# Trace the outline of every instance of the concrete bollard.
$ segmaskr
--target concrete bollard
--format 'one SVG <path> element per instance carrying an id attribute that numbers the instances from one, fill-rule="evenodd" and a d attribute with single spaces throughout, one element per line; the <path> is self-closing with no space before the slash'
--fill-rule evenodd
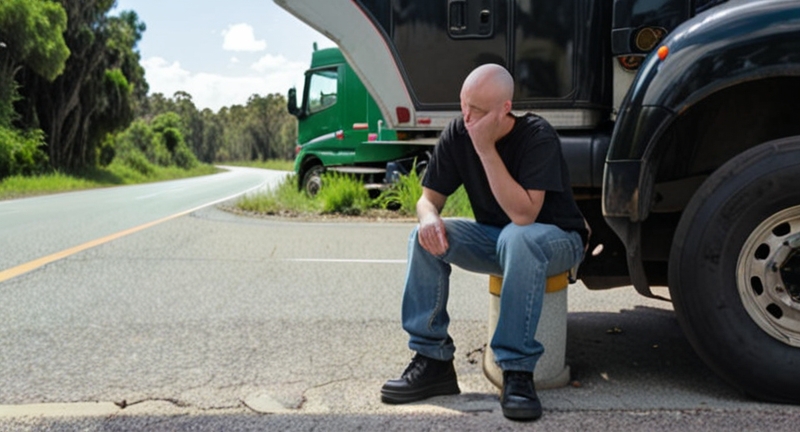
<path id="1" fill-rule="evenodd" d="M 536 389 L 545 389 L 565 386 L 570 381 L 570 371 L 565 360 L 567 320 L 567 298 L 568 272 L 548 277 L 541 315 L 535 338 L 544 346 L 545 351 L 537 363 L 534 373 L 534 381 Z M 502 284 L 502 277 L 490 275 L 489 288 L 490 294 L 488 328 L 488 340 L 482 361 L 482 365 L 485 376 L 496 386 L 501 389 L 503 380 L 502 371 L 494 361 L 494 354 L 490 346 L 491 340 L 497 324 L 500 306 L 500 295 Z"/>

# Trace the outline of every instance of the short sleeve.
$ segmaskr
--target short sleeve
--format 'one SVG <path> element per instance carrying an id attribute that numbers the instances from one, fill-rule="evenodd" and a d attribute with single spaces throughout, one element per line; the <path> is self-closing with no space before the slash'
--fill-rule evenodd
<path id="1" fill-rule="evenodd" d="M 559 192 L 563 192 L 561 154 L 560 139 L 553 129 L 540 122 L 534 127 L 527 129 L 523 138 L 525 145 L 519 147 L 521 150 L 518 159 L 513 162 L 518 174 L 514 176 L 525 190 L 541 190 Z"/>
<path id="2" fill-rule="evenodd" d="M 456 163 L 454 156 L 453 148 L 456 144 L 457 139 L 456 134 L 456 124 L 454 120 L 442 133 L 435 147 L 430 161 L 422 182 L 423 186 L 433 190 L 446 196 L 450 195 L 456 191 L 462 182 Z"/>

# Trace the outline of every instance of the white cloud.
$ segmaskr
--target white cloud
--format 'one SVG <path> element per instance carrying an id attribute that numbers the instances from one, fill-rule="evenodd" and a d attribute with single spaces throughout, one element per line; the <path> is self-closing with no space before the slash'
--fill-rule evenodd
<path id="1" fill-rule="evenodd" d="M 250 67 L 260 73 L 246 76 L 226 76 L 208 73 L 193 73 L 182 68 L 179 62 L 170 63 L 161 57 L 148 58 L 141 62 L 146 72 L 145 76 L 150 88 L 150 93 L 161 93 L 170 98 L 178 91 L 184 91 L 190 94 L 196 107 L 200 110 L 207 108 L 217 111 L 223 106 L 244 105 L 252 94 L 266 95 L 274 93 L 285 94 L 291 86 L 302 86 L 303 74 L 308 65 L 297 62 L 291 62 L 280 56 L 267 55 Z"/>
<path id="2" fill-rule="evenodd" d="M 222 34 L 224 39 L 223 44 L 223 49 L 227 51 L 243 51 L 254 52 L 266 50 L 267 44 L 265 40 L 256 40 L 253 27 L 244 23 L 229 26 L 228 29 L 223 31 Z"/>
<path id="3" fill-rule="evenodd" d="M 305 69 L 305 65 L 297 62 L 291 62 L 282 56 L 276 56 L 268 54 L 259 59 L 259 60 L 250 67 L 252 69 L 260 73 L 264 73 L 277 72 L 283 70 L 290 69 L 297 70 L 298 68 Z"/>

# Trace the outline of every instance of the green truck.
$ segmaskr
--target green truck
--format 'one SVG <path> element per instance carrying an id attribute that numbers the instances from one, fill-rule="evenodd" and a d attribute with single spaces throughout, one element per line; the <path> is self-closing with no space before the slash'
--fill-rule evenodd
<path id="1" fill-rule="evenodd" d="M 298 119 L 298 142 L 294 168 L 298 181 L 298 187 L 313 196 L 318 192 L 321 186 L 321 174 L 327 170 L 356 175 L 364 181 L 366 187 L 371 190 L 381 189 L 396 179 L 398 175 L 408 173 L 412 169 L 423 170 L 435 140 L 398 140 L 397 131 L 387 128 L 378 106 L 338 48 L 317 49 L 315 43 L 310 69 L 306 72 L 302 99 L 298 105 L 296 88 L 289 89 L 287 110 Z"/>

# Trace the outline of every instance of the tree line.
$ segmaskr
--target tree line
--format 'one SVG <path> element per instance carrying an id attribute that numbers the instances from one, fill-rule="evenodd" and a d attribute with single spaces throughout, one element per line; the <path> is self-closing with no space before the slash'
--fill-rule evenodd
<path id="1" fill-rule="evenodd" d="M 179 92 L 169 97 L 159 93 L 148 95 L 149 90 L 137 45 L 147 28 L 134 11 L 124 11 L 115 16 L 109 15 L 117 0 L 0 0 L 0 179 L 10 175 L 30 175 L 54 170 L 73 171 L 121 162 L 143 169 L 141 164 L 174 165 L 189 168 L 200 162 L 208 163 L 241 160 L 291 159 L 296 138 L 296 121 L 286 112 L 286 99 L 279 94 L 252 95 L 245 105 L 233 105 L 214 112 L 209 109 L 198 110 L 189 93 Z"/>

